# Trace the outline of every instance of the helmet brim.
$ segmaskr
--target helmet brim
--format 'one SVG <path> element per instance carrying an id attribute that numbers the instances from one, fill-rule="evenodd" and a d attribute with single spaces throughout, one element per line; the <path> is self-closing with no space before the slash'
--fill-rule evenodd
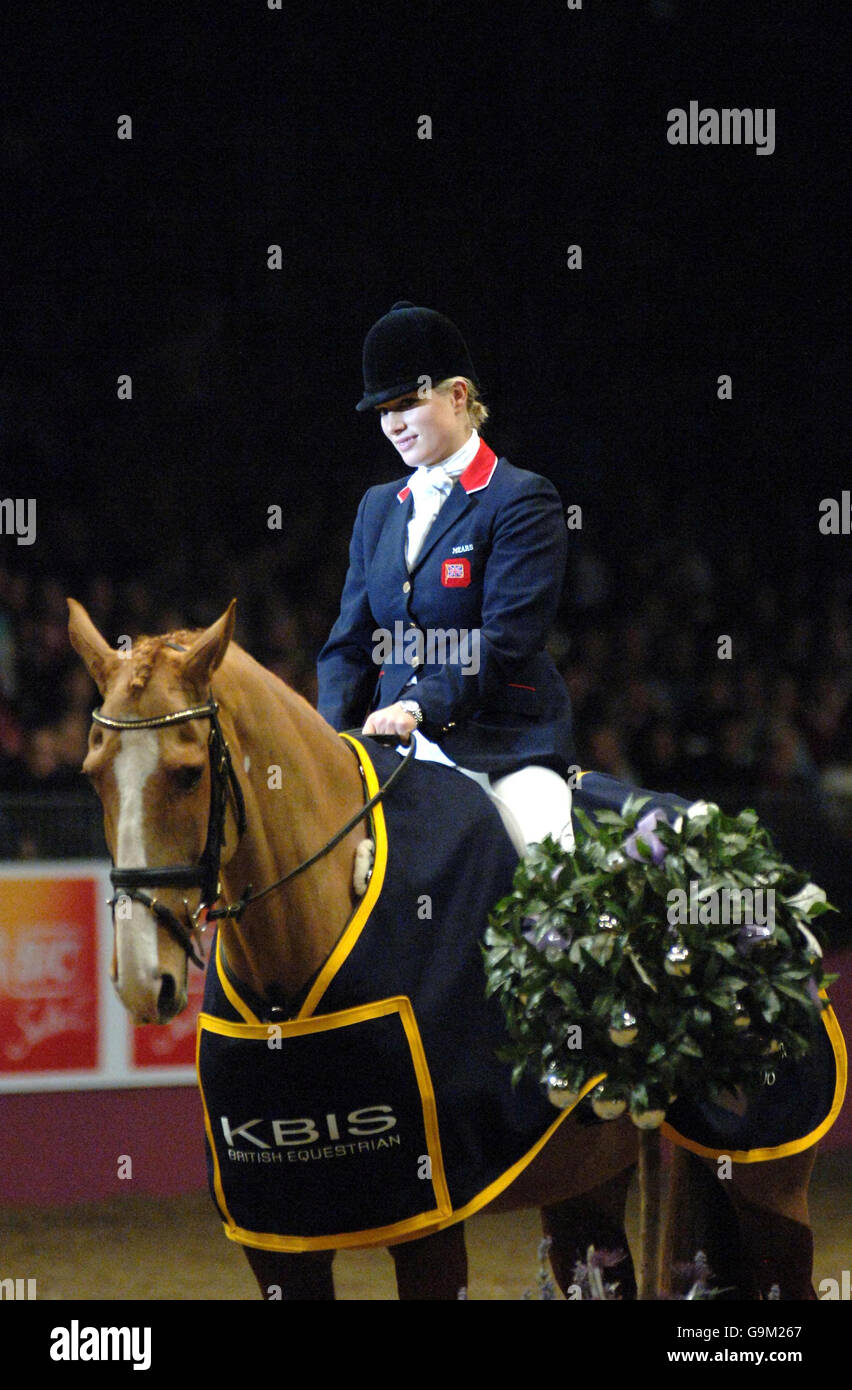
<path id="1" fill-rule="evenodd" d="M 362 412 L 418 390 L 422 384 L 422 377 L 416 377 L 397 384 L 392 387 L 364 395 L 355 407 L 358 412 Z"/>

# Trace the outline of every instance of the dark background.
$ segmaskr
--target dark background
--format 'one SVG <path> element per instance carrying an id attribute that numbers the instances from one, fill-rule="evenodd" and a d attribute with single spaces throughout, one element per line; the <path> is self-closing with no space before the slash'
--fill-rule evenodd
<path id="1" fill-rule="evenodd" d="M 638 778 L 741 798 L 774 786 L 766 751 L 781 720 L 803 740 L 807 801 L 786 812 L 792 826 L 824 813 L 819 772 L 850 761 L 850 537 L 819 534 L 819 501 L 850 485 L 845 415 L 846 246 L 841 237 L 848 113 L 844 7 L 742 0 L 585 0 L 580 12 L 561 4 L 310 4 L 84 3 L 3 17 L 2 248 L 5 281 L 0 389 L 0 495 L 38 499 L 38 542 L 27 549 L 0 535 L 0 609 L 13 633 L 9 715 L 27 733 L 61 715 L 49 692 L 68 689 L 60 635 L 64 592 L 89 601 L 111 639 L 165 622 L 208 623 L 237 592 L 241 640 L 310 696 L 314 657 L 336 612 L 355 507 L 365 487 L 401 472 L 376 420 L 358 415 L 361 340 L 398 297 L 443 310 L 465 332 L 493 416 L 482 432 L 496 451 L 553 479 L 567 505 L 581 504 L 556 646 L 576 702 L 581 762 L 618 771 L 620 755 L 597 736 L 605 724 Z M 776 109 L 776 149 L 669 146 L 668 109 L 700 105 Z M 749 775 L 726 784 L 713 753 L 721 719 L 751 718 Z M 671 767 L 643 757 L 652 724 L 666 718 L 681 745 Z M 735 638 L 726 691 L 715 697 L 717 634 Z M 841 706 L 828 736 L 808 730 L 829 697 Z M 133 401 L 117 400 L 116 377 L 132 375 Z M 115 138 L 119 115 L 133 117 L 133 141 Z M 583 246 L 583 271 L 565 267 L 570 244 Z M 719 374 L 733 376 L 733 400 L 717 400 Z M 283 247 L 283 270 L 266 269 L 269 244 Z M 268 530 L 267 507 L 284 507 L 284 529 Z M 432 140 L 416 138 L 420 115 L 432 116 Z M 835 816 L 831 831 L 848 850 L 848 826 Z M 805 855 L 823 859 L 821 829 Z M 53 664 L 32 654 L 53 644 Z"/>
<path id="2" fill-rule="evenodd" d="M 663 0 L 586 0 L 581 12 L 560 4 L 314 4 L 269 11 L 264 1 L 181 5 L 133 3 L 35 7 L 6 22 L 3 247 L 6 270 L 2 431 L 4 492 L 38 496 L 45 537 L 77 520 L 72 560 L 88 574 L 92 556 L 117 576 L 176 563 L 205 589 L 223 557 L 266 540 L 266 505 L 285 501 L 321 557 L 328 551 L 321 518 L 351 512 L 366 484 L 400 471 L 374 421 L 356 417 L 362 336 L 399 296 L 440 308 L 462 325 L 493 408 L 493 446 L 550 476 L 615 546 L 632 543 L 639 529 L 625 504 L 641 476 L 672 547 L 681 510 L 714 537 L 759 530 L 768 567 L 809 546 L 834 564 L 850 547 L 816 542 L 813 521 L 823 488 L 840 487 L 842 380 L 838 351 L 848 306 L 841 290 L 839 219 L 846 175 L 839 160 L 848 123 L 841 7 Z M 776 149 L 668 146 L 666 112 L 695 98 L 702 104 L 776 108 Z M 116 376 L 133 374 L 133 402 L 116 400 Z M 566 270 L 566 247 L 583 245 L 584 270 Z M 733 375 L 733 401 L 716 400 L 716 377 Z M 266 269 L 266 247 L 282 245 L 284 270 Z M 133 116 L 133 141 L 116 139 L 117 116 Z M 432 141 L 416 138 L 419 114 L 432 115 Z M 42 535 L 32 560 L 51 562 Z"/>

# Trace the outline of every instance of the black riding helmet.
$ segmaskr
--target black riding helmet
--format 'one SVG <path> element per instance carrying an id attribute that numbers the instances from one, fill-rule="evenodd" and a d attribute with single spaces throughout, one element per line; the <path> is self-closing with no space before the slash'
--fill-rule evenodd
<path id="1" fill-rule="evenodd" d="M 431 309 L 416 306 L 408 301 L 399 301 L 368 331 L 363 350 L 364 395 L 355 408 L 361 412 L 418 389 L 426 376 L 432 384 L 454 376 L 462 376 L 479 385 L 467 346 L 460 332 L 447 317 Z"/>

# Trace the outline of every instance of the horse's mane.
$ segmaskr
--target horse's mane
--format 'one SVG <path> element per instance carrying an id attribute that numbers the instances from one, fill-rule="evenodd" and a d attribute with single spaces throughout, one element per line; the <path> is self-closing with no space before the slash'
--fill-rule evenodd
<path id="1" fill-rule="evenodd" d="M 156 636 L 142 636 L 134 642 L 130 655 L 132 664 L 129 690 L 134 693 L 139 693 L 145 689 L 149 681 L 158 657 L 163 648 L 178 642 L 182 646 L 189 646 L 202 629 L 191 630 L 180 629 L 169 633 Z"/>
<path id="2" fill-rule="evenodd" d="M 135 639 L 130 653 L 131 669 L 128 689 L 134 696 L 145 690 L 160 655 L 174 646 L 188 647 L 205 629 L 178 629 L 157 636 L 144 635 Z M 283 680 L 260 663 L 233 639 L 228 648 L 221 670 L 223 675 L 230 664 L 235 662 L 241 679 L 253 674 L 275 698 L 292 712 L 296 709 L 309 712 L 320 725 L 324 723 L 310 703 Z"/>

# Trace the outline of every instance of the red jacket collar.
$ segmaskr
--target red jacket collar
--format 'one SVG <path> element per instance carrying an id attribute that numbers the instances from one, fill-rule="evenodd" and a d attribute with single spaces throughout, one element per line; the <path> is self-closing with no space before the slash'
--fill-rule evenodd
<path id="1" fill-rule="evenodd" d="M 476 454 L 468 466 L 460 476 L 458 480 L 460 484 L 468 494 L 486 488 L 490 482 L 498 460 L 496 455 L 482 438 Z M 410 487 L 406 484 L 397 494 L 397 499 L 401 503 L 407 499 L 410 493 Z"/>
<path id="2" fill-rule="evenodd" d="M 490 482 L 498 460 L 496 455 L 483 439 L 480 443 L 478 451 L 469 465 L 460 476 L 458 481 L 468 494 L 485 488 Z"/>

